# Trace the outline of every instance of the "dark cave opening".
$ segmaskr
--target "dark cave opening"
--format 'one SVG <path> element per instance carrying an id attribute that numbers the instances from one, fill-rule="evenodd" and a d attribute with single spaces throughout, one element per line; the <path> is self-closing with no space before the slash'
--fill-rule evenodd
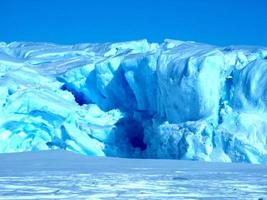
<path id="1" fill-rule="evenodd" d="M 144 143 L 143 138 L 137 137 L 132 137 L 130 140 L 131 145 L 135 148 L 140 148 L 140 150 L 144 151 L 147 147 L 148 146 Z"/>
<path id="2" fill-rule="evenodd" d="M 124 136 L 124 137 L 128 142 L 131 146 L 133 148 L 138 148 L 142 151 L 146 150 L 147 146 L 145 142 L 144 141 L 144 129 L 141 123 L 138 121 L 134 119 L 130 118 L 122 118 L 122 119 L 118 121 L 116 125 L 118 129 L 118 136 L 122 138 L 121 135 L 122 133 Z"/>

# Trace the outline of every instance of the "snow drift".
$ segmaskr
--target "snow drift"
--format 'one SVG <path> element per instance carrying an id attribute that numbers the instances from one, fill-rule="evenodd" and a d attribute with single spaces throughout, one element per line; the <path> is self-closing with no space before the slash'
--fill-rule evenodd
<path id="1" fill-rule="evenodd" d="M 24 42 L 0 43 L 0 152 L 16 152 L 42 150 L 59 148 L 74 151 L 87 155 L 150 158 L 169 158 L 211 161 L 236 162 L 267 163 L 267 49 L 256 47 L 219 47 L 191 42 L 168 40 L 161 44 L 149 43 L 145 40 L 119 43 L 60 45 L 45 43 L 28 43 Z"/>

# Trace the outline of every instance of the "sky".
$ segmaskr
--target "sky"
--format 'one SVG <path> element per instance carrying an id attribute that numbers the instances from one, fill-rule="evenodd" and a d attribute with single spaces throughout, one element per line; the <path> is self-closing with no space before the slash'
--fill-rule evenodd
<path id="1" fill-rule="evenodd" d="M 0 40 L 5 42 L 18 41 L 50 42 L 62 44 L 68 44 L 93 42 L 115 42 L 142 39 L 146 38 L 151 42 L 161 42 L 166 38 L 181 40 L 187 40 L 208 43 L 222 46 L 234 44 L 237 45 L 254 45 L 267 46 L 267 0 L 0 0 Z"/>

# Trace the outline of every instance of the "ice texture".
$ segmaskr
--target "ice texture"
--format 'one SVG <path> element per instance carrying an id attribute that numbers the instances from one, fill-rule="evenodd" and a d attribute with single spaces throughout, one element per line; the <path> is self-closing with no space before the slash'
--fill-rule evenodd
<path id="1" fill-rule="evenodd" d="M 220 47 L 188 41 L 165 40 L 162 44 L 150 43 L 145 40 L 116 43 L 64 45 L 24 42 L 0 43 L 0 152 L 17 152 L 53 149 L 64 149 L 88 155 L 146 158 L 163 158 L 229 162 L 267 163 L 267 48 L 238 46 Z"/>

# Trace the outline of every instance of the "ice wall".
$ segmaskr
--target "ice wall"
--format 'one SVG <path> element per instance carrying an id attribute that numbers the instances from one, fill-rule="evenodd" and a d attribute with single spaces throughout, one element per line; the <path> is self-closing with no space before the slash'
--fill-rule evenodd
<path id="1" fill-rule="evenodd" d="M 258 47 L 219 47 L 191 42 L 168 40 L 161 44 L 149 43 L 145 40 L 119 43 L 83 44 L 67 46 L 44 43 L 13 42 L 9 44 L 0 42 L 0 152 L 32 151 L 55 148 L 61 148 L 89 155 L 130 157 L 187 159 L 211 161 L 236 162 L 267 163 L 267 49 Z"/>

